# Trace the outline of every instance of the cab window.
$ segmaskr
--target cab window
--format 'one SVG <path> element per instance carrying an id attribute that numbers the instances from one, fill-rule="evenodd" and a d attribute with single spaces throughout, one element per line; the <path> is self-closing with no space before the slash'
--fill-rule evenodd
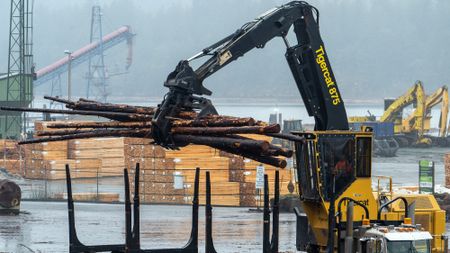
<path id="1" fill-rule="evenodd" d="M 321 169 L 320 177 L 322 188 L 321 190 L 325 200 L 330 200 L 333 184 L 331 180 L 333 173 L 334 175 L 335 194 L 338 196 L 344 192 L 347 187 L 356 179 L 355 174 L 355 141 L 354 136 L 342 135 L 332 135 L 328 136 L 324 135 L 319 140 L 318 147 L 320 154 L 320 161 Z"/>
<path id="2" fill-rule="evenodd" d="M 298 180 L 300 189 L 301 195 L 303 199 L 320 201 L 319 191 L 317 187 L 317 177 L 316 154 L 313 141 L 307 141 L 305 142 L 297 142 L 296 145 L 297 171 Z"/>
<path id="3" fill-rule="evenodd" d="M 429 253 L 431 252 L 430 247 L 430 241 L 428 240 L 405 241 L 389 241 L 388 239 L 387 244 L 387 249 L 388 253 Z"/>
<path id="4" fill-rule="evenodd" d="M 359 137 L 357 140 L 357 150 L 356 154 L 357 158 L 356 163 L 356 173 L 357 177 L 370 177 L 371 175 L 371 165 L 372 145 L 372 141 L 370 137 Z"/>

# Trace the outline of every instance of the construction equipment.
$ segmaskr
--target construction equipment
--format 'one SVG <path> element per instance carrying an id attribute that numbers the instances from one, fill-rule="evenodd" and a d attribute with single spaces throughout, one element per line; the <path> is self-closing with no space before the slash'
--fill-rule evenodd
<path id="1" fill-rule="evenodd" d="M 403 121 L 403 127 L 402 131 L 406 133 L 416 130 L 419 134 L 420 132 L 419 136 L 425 136 L 432 141 L 432 145 L 439 145 L 443 146 L 447 145 L 447 138 L 448 106 L 449 106 L 448 99 L 448 89 L 446 84 L 438 89 L 432 94 L 426 97 L 425 105 L 423 109 L 425 112 L 415 112 L 421 108 L 416 108 L 416 111 Z M 430 122 L 431 120 L 431 112 L 432 108 L 439 104 L 441 104 L 439 124 L 439 132 L 437 137 L 426 134 L 430 132 L 431 126 Z M 423 127 L 414 128 L 414 124 L 416 115 L 421 115 L 424 114 L 424 120 Z"/>
<path id="2" fill-rule="evenodd" d="M 313 236 L 307 240 L 305 248 L 312 252 L 317 252 L 325 249 L 329 252 L 341 249 L 333 244 L 336 239 L 340 245 L 341 238 L 336 238 L 335 226 L 340 234 L 347 232 L 343 226 L 349 221 L 344 214 L 338 213 L 340 218 L 336 220 L 335 205 L 339 210 L 350 201 L 363 207 L 354 211 L 352 224 L 389 224 L 400 226 L 404 219 L 408 217 L 408 212 L 403 213 L 414 200 L 422 200 L 424 195 L 408 195 L 402 210 L 389 208 L 384 202 L 391 204 L 404 196 L 374 194 L 371 187 L 372 177 L 372 133 L 370 128 L 364 127 L 358 132 L 350 131 L 343 100 L 337 86 L 318 28 L 318 10 L 305 2 L 295 1 L 270 10 L 223 39 L 204 49 L 187 60 L 180 61 L 176 68 L 168 77 L 164 85 L 170 89 L 163 101 L 158 107 L 152 122 L 154 138 L 156 142 L 164 146 L 169 146 L 173 143 L 170 133 L 171 126 L 169 119 L 185 108 L 199 110 L 199 115 L 217 113 L 210 100 L 200 96 L 213 94 L 203 86 L 203 80 L 254 48 L 263 48 L 266 43 L 275 37 L 282 37 L 287 49 L 285 56 L 308 112 L 315 120 L 315 132 L 296 132 L 304 141 L 296 141 L 296 163 L 300 194 L 307 217 L 307 226 L 298 229 L 307 231 L 310 226 Z M 417 214 L 427 215 L 430 220 L 424 220 L 423 225 L 433 238 L 430 244 L 433 252 L 444 252 L 443 243 L 446 239 L 445 234 L 445 212 L 434 206 L 435 198 L 428 195 L 426 204 L 416 209 Z M 396 112 L 417 100 L 417 106 L 425 106 L 422 85 L 418 82 L 408 93 L 390 106 L 381 121 L 393 120 Z M 211 56 L 208 60 L 195 70 L 190 67 L 189 62 L 204 56 Z M 292 25 L 298 42 L 292 47 L 286 36 Z M 423 125 L 423 115 L 418 115 L 414 124 Z M 390 252 L 397 252 L 395 248 Z"/>
<path id="3" fill-rule="evenodd" d="M 444 85 L 431 95 L 427 97 L 425 107 L 426 108 L 425 112 L 425 116 L 424 131 L 428 131 L 430 129 L 431 109 L 435 106 L 441 103 L 441 110 L 439 124 L 439 133 L 438 137 L 445 138 L 447 135 L 447 126 L 448 120 L 447 122 L 449 107 L 448 109 L 449 104 L 448 97 L 448 89 L 446 85 Z"/>
<path id="4" fill-rule="evenodd" d="M 300 196 L 306 214 L 298 227 L 298 234 L 306 236 L 305 244 L 300 246 L 310 252 L 329 251 L 341 251 L 342 235 L 351 235 L 353 224 L 374 227 L 378 225 L 392 225 L 397 228 L 413 214 L 407 210 L 412 202 L 422 203 L 415 209 L 415 215 L 432 239 L 430 243 L 431 252 L 444 252 L 445 232 L 445 212 L 440 209 L 432 195 L 403 195 L 383 192 L 379 189 L 374 193 L 372 189 L 372 128 L 364 126 L 358 131 L 350 131 L 345 106 L 335 80 L 319 31 L 317 9 L 303 1 L 294 1 L 270 10 L 243 26 L 235 32 L 201 51 L 187 60 L 180 61 L 175 70 L 169 74 L 164 85 L 170 89 L 162 102 L 151 115 L 151 130 L 140 134 L 139 137 L 153 139 L 155 143 L 168 148 L 175 148 L 179 145 L 190 143 L 193 139 L 180 140 L 172 130 L 178 126 L 173 123 L 183 121 L 182 115 L 188 114 L 189 123 L 202 122 L 209 118 L 220 117 L 209 99 L 201 96 L 213 93 L 203 86 L 203 80 L 254 48 L 263 48 L 266 43 L 275 37 L 281 37 L 286 45 L 286 58 L 309 115 L 315 118 L 315 131 L 294 132 L 297 138 L 288 137 L 295 142 L 296 166 Z M 351 202 L 362 208 L 354 209 L 353 215 L 348 217 L 340 211 Z M 208 60 L 195 70 L 188 63 L 203 56 L 209 56 Z M 297 40 L 295 45 L 291 46 L 286 36 L 292 26 Z M 129 113 L 103 112 L 105 117 L 131 117 Z M 395 111 L 401 108 L 411 100 L 408 95 L 402 103 L 398 102 L 388 111 Z M 225 150 L 232 152 L 244 147 L 239 144 Z M 149 115 L 136 114 L 143 121 L 148 121 Z M 210 144 L 222 140 L 211 135 Z M 265 155 L 259 151 L 253 158 L 260 159 Z M 44 138 L 48 141 L 61 140 L 57 138 Z M 404 200 L 403 205 L 396 205 L 399 199 Z M 110 136 L 114 130 L 103 130 Z M 413 236 L 411 231 L 405 231 L 405 235 Z M 370 232 L 364 237 L 375 238 Z M 394 248 L 391 252 L 401 252 Z M 241 138 L 236 135 L 230 138 Z M 356 237 L 360 243 L 362 238 Z M 67 104 L 75 103 L 68 100 Z"/>
<path id="5" fill-rule="evenodd" d="M 423 145 L 427 145 L 431 143 L 431 140 L 423 136 L 422 128 L 423 130 L 424 122 L 425 94 L 423 86 L 421 81 L 416 81 L 416 83 L 403 95 L 395 99 L 385 99 L 385 112 L 380 118 L 379 122 L 394 122 L 394 126 L 395 138 L 400 146 Z M 415 105 L 416 109 L 413 114 L 413 118 L 408 122 L 408 126 L 404 126 L 403 113 L 403 109 L 411 104 Z"/>

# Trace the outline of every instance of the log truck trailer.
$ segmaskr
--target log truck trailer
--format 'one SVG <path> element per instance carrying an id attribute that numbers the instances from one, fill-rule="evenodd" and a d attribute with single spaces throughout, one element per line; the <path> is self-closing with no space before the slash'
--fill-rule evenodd
<path id="1" fill-rule="evenodd" d="M 170 73 L 164 84 L 169 89 L 152 120 L 154 138 L 155 142 L 168 148 L 177 148 L 171 139 L 169 118 L 175 116 L 180 109 L 193 109 L 199 111 L 199 116 L 217 112 L 210 100 L 201 95 L 212 95 L 212 92 L 202 85 L 205 79 L 254 48 L 263 48 L 267 42 L 276 37 L 282 38 L 286 46 L 285 56 L 301 96 L 309 115 L 315 118 L 315 131 L 295 132 L 304 140 L 295 142 L 296 152 L 296 165 L 299 193 L 306 216 L 300 220 L 297 232 L 301 239 L 296 248 L 313 252 L 327 251 L 348 252 L 349 248 L 344 247 L 344 238 L 350 235 L 355 245 L 351 251 L 356 252 L 446 252 L 445 221 L 445 212 L 440 209 L 432 195 L 403 195 L 372 190 L 372 133 L 370 128 L 364 127 L 359 131 L 350 131 L 343 99 L 340 93 L 323 43 L 319 31 L 319 10 L 303 1 L 294 1 L 269 10 L 221 40 L 204 49 L 190 58 L 179 62 L 174 71 Z M 209 58 L 195 70 L 190 66 L 190 62 L 203 57 Z M 344 209 L 354 204 L 358 206 L 348 219 Z M 295 44 L 287 40 L 287 34 L 292 27 L 296 38 Z M 414 217 L 408 210 L 409 204 L 415 202 Z M 338 169 L 338 164 L 345 164 L 344 169 Z"/>

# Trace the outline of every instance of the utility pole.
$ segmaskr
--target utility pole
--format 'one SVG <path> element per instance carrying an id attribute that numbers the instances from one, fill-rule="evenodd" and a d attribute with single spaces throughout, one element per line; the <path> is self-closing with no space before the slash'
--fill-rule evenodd
<path id="1" fill-rule="evenodd" d="M 69 50 L 65 50 L 64 52 L 68 57 L 68 75 L 67 92 L 68 100 L 71 100 L 71 70 L 72 54 Z"/>
<path id="2" fill-rule="evenodd" d="M 86 98 L 93 98 L 102 102 L 106 102 L 108 94 L 107 86 L 108 84 L 108 76 L 104 62 L 104 47 L 102 37 L 103 39 L 102 22 L 102 16 L 101 7 L 98 5 L 94 5 L 92 8 L 91 24 L 90 33 L 90 44 L 95 42 L 99 43 L 99 53 L 91 56 L 89 59 L 89 66 L 87 76 L 87 89 Z"/>
<path id="3" fill-rule="evenodd" d="M 32 40 L 33 21 L 32 17 L 33 9 L 33 2 L 30 0 L 11 0 L 10 18 L 9 23 L 10 25 L 8 55 L 8 67 L 6 76 L 0 78 L 0 82 L 2 89 L 0 92 L 4 97 L 0 102 L 7 106 L 28 107 L 33 98 L 33 88 L 32 81 L 34 73 L 33 63 Z M 26 113 L 20 113 L 2 112 L 0 115 L 0 122 L 1 130 L 0 134 L 2 138 L 19 138 L 26 132 Z"/>

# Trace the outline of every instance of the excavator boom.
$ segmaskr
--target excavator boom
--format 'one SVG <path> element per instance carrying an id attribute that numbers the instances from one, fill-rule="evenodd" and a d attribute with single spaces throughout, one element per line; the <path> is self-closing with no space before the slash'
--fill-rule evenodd
<path id="1" fill-rule="evenodd" d="M 324 45 L 319 32 L 318 17 L 318 12 L 316 8 L 303 1 L 294 1 L 270 10 L 244 25 L 233 33 L 186 60 L 180 61 L 175 70 L 169 74 L 164 85 L 170 89 L 154 116 L 152 124 L 156 142 L 165 146 L 171 146 L 170 139 L 169 126 L 166 118 L 175 115 L 180 108 L 186 108 L 199 110 L 201 115 L 217 112 L 210 101 L 200 95 L 209 95 L 213 93 L 203 86 L 203 81 L 208 77 L 254 48 L 263 48 L 265 44 L 274 38 L 279 37 L 283 39 L 287 48 L 285 55 L 297 86 L 309 115 L 315 117 L 315 130 L 349 130 L 344 104 L 328 59 Z M 205 56 L 210 58 L 195 70 L 190 66 L 189 62 Z M 296 42 L 292 47 L 286 37 L 292 26 L 296 36 Z"/>
<path id="2" fill-rule="evenodd" d="M 385 110 L 384 114 L 380 117 L 380 122 L 390 122 L 394 120 L 397 115 L 397 113 L 403 111 L 401 110 L 410 105 L 416 101 L 417 107 L 422 107 L 422 112 L 423 114 L 424 94 L 423 86 L 421 81 L 417 81 L 406 93 L 399 97 Z M 418 124 L 422 124 L 419 121 Z"/>

